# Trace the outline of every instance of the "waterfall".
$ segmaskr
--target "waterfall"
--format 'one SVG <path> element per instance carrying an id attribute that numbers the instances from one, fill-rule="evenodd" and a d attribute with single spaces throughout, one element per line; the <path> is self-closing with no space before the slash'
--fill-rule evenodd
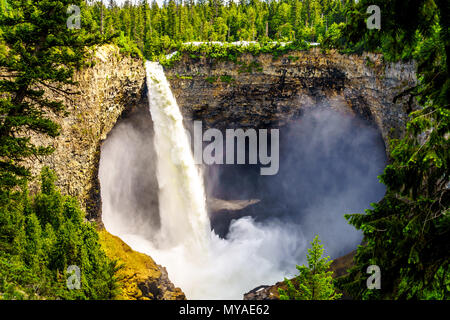
<path id="1" fill-rule="evenodd" d="M 149 105 L 154 127 L 154 144 L 157 157 L 156 172 L 159 188 L 159 211 L 161 226 L 157 235 L 151 241 L 127 234 L 122 237 L 133 249 L 149 254 L 159 263 L 167 267 L 170 279 L 185 292 L 189 299 L 241 299 L 243 293 L 265 281 L 274 282 L 289 274 L 279 265 L 285 255 L 292 258 L 299 255 L 295 252 L 303 248 L 303 241 L 299 244 L 298 239 L 303 239 L 300 231 L 290 227 L 274 224 L 262 225 L 257 223 L 250 217 L 241 218 L 232 223 L 227 239 L 220 239 L 211 229 L 206 207 L 206 200 L 202 174 L 196 166 L 192 153 L 188 136 L 183 124 L 183 118 L 160 63 L 147 61 L 146 65 Z M 293 266 L 293 260 L 286 265 Z"/>
<path id="2" fill-rule="evenodd" d="M 107 230 L 118 236 L 135 250 L 150 255 L 157 263 L 166 267 L 172 282 L 183 289 L 188 299 L 241 299 L 244 293 L 262 283 L 274 283 L 289 274 L 286 269 L 295 265 L 293 259 L 298 256 L 298 251 L 305 249 L 301 230 L 292 226 L 277 223 L 261 224 L 248 217 L 237 219 L 230 226 L 230 231 L 226 239 L 219 238 L 211 228 L 206 208 L 206 199 L 202 174 L 194 161 L 187 132 L 183 125 L 183 118 L 161 65 L 155 62 L 146 62 L 147 81 L 150 113 L 153 123 L 153 142 L 156 155 L 156 168 L 145 168 L 139 166 L 140 155 L 145 153 L 148 141 L 141 141 L 137 133 L 138 129 L 132 126 L 119 127 L 121 134 L 113 135 L 102 148 L 102 155 L 99 175 L 102 185 L 102 196 L 103 220 Z M 151 226 L 139 208 L 133 204 L 133 187 L 137 182 L 139 175 L 151 174 L 152 169 L 156 171 L 158 199 L 160 226 Z M 138 193 L 146 200 L 145 194 Z M 147 159 L 140 161 L 148 163 Z"/>
<path id="3" fill-rule="evenodd" d="M 351 233 L 338 227 L 337 221 L 347 224 L 342 218 L 343 212 L 348 212 L 349 202 L 357 213 L 358 203 L 351 204 L 359 198 L 358 189 L 373 191 L 370 182 L 366 187 L 362 183 L 367 175 L 366 169 L 353 173 L 358 167 L 350 166 L 348 170 L 355 177 L 346 185 L 336 182 L 332 184 L 339 193 L 331 193 L 328 198 L 322 196 L 302 213 L 302 225 L 290 218 L 283 220 L 278 218 L 279 211 L 273 209 L 273 218 L 260 221 L 251 216 L 243 216 L 231 221 L 225 238 L 221 238 L 212 230 L 206 208 L 206 198 L 202 173 L 194 161 L 187 132 L 183 125 L 183 118 L 161 65 L 155 62 L 146 62 L 147 81 L 149 100 L 149 111 L 153 125 L 136 125 L 140 122 L 119 123 L 102 146 L 99 172 L 102 202 L 102 221 L 109 232 L 118 236 L 134 250 L 149 255 L 159 264 L 167 268 L 170 280 L 184 291 L 188 299 L 241 299 L 244 293 L 262 284 L 273 284 L 296 273 L 295 265 L 305 263 L 307 241 L 317 229 L 322 237 L 329 235 L 329 244 L 341 244 Z M 349 125 L 340 117 L 328 122 L 326 114 L 320 113 L 314 119 L 306 118 L 301 127 L 306 133 L 297 137 L 298 128 L 294 131 L 290 152 L 294 158 L 287 158 L 280 173 L 280 180 L 303 179 L 308 187 L 321 176 L 329 186 L 331 180 L 319 174 L 308 177 L 308 169 L 296 174 L 299 165 L 296 161 L 306 155 L 313 160 L 303 161 L 316 169 L 317 159 L 323 159 L 324 152 L 333 148 L 324 148 L 324 142 L 341 147 L 341 139 L 334 142 L 334 136 L 343 136 L 342 131 Z M 367 140 L 359 130 L 357 144 Z M 303 187 L 302 192 L 310 197 L 314 191 Z M 222 188 L 231 187 L 226 181 L 218 181 Z M 243 177 L 239 176 L 235 184 L 242 183 Z M 271 186 L 278 189 L 282 181 Z M 337 160 L 331 156 L 331 164 Z M 151 180 L 151 184 L 140 183 Z M 242 185 L 239 190 L 246 192 Z M 303 229 L 307 235 L 305 240 Z"/>
<path id="4" fill-rule="evenodd" d="M 147 83 L 149 94 L 149 105 L 155 131 L 154 143 L 157 154 L 157 177 L 159 188 L 159 200 L 161 224 L 161 231 L 158 241 L 159 247 L 172 247 L 183 243 L 190 250 L 205 250 L 210 230 L 210 226 L 206 208 L 206 200 L 202 177 L 194 162 L 189 139 L 183 124 L 183 119 L 179 108 L 170 88 L 162 67 L 158 62 L 146 61 Z"/>

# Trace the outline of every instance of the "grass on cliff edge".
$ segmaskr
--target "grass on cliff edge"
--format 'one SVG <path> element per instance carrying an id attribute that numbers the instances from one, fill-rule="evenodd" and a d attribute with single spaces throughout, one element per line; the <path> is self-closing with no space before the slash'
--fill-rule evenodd
<path id="1" fill-rule="evenodd" d="M 173 48 L 174 53 L 167 56 L 163 54 L 158 57 L 160 63 L 165 67 L 169 68 L 173 66 L 174 62 L 179 61 L 183 54 L 189 54 L 191 58 L 199 58 L 204 57 L 235 62 L 237 62 L 238 57 L 245 53 L 249 53 L 255 56 L 264 53 L 271 53 L 276 58 L 287 52 L 299 50 L 301 51 L 310 49 L 310 45 L 304 41 L 294 41 L 286 44 L 275 42 L 250 43 L 246 45 L 239 45 L 225 42 L 220 44 L 208 42 L 197 45 L 189 43 L 190 44 L 179 44 Z"/>

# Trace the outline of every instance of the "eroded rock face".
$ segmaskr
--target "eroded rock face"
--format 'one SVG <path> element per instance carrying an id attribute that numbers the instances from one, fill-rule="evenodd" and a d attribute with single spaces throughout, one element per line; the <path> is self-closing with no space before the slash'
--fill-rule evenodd
<path id="1" fill-rule="evenodd" d="M 101 223 L 100 214 L 101 210 L 100 189 L 97 174 L 100 155 L 100 146 L 119 118 L 123 113 L 144 104 L 148 108 L 147 98 L 144 92 L 145 72 L 142 60 L 120 55 L 118 47 L 108 45 L 98 49 L 93 60 L 94 65 L 75 74 L 75 80 L 79 84 L 71 89 L 80 93 L 66 97 L 57 96 L 52 92 L 47 92 L 47 96 L 52 99 L 63 100 L 68 115 L 51 116 L 61 127 L 61 134 L 55 138 L 50 138 L 36 134 L 31 137 L 36 144 L 51 145 L 56 149 L 50 156 L 28 159 L 28 164 L 35 178 L 29 186 L 32 193 L 38 184 L 38 176 L 43 166 L 48 166 L 58 174 L 57 185 L 61 188 L 62 192 L 77 197 L 85 208 L 89 219 L 94 219 Z"/>
<path id="2" fill-rule="evenodd" d="M 202 119 L 206 126 L 218 128 L 231 127 L 262 127 L 282 125 L 309 108 L 324 106 L 343 112 L 356 114 L 374 123 L 379 129 L 386 143 L 390 137 L 399 137 L 403 132 L 407 118 L 407 112 L 401 100 L 393 104 L 394 97 L 416 82 L 414 64 L 385 64 L 380 56 L 372 54 L 356 55 L 342 55 L 333 51 L 323 55 L 318 48 L 305 52 L 293 52 L 277 58 L 270 54 L 262 54 L 256 57 L 246 54 L 240 57 L 237 62 L 216 60 L 205 58 L 196 59 L 186 55 L 170 69 L 166 70 L 174 94 L 186 120 Z"/>

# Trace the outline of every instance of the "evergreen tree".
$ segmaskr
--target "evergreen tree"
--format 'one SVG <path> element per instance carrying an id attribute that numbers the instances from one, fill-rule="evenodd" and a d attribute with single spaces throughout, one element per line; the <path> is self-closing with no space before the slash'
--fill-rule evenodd
<path id="1" fill-rule="evenodd" d="M 118 294 L 118 287 L 116 273 L 118 269 L 117 263 L 108 259 L 100 246 L 97 232 L 92 224 L 84 221 L 84 213 L 80 208 L 77 200 L 69 196 L 63 196 L 55 186 L 56 175 L 46 167 L 41 172 L 41 191 L 36 194 L 34 198 L 30 197 L 26 191 L 20 191 L 13 194 L 8 200 L 7 205 L 3 200 L 0 211 L 0 298 L 58 299 L 112 299 Z M 71 290 L 67 288 L 66 283 L 67 276 L 65 272 L 69 265 L 75 265 L 79 267 L 81 272 L 81 290 Z"/>
<path id="2" fill-rule="evenodd" d="M 318 236 L 316 236 L 311 243 L 312 247 L 308 251 L 307 258 L 308 266 L 297 266 L 299 274 L 295 279 L 296 286 L 290 279 L 285 279 L 285 283 L 287 286 L 287 291 L 279 288 L 280 298 L 282 300 L 333 300 L 341 298 L 341 294 L 335 292 L 332 275 L 332 271 L 328 271 L 332 262 L 328 257 L 322 257 L 324 252 L 323 245 L 321 245 Z"/>

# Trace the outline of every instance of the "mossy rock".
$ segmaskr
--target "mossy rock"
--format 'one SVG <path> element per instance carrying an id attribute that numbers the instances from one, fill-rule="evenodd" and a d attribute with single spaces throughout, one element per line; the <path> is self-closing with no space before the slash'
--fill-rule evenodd
<path id="1" fill-rule="evenodd" d="M 142 283 L 149 283 L 153 282 L 157 283 L 161 276 L 161 272 L 152 258 L 142 253 L 134 251 L 124 242 L 120 238 L 109 233 L 105 230 L 101 230 L 99 233 L 100 242 L 107 256 L 111 259 L 118 260 L 119 265 L 123 267 L 117 272 L 122 293 L 115 299 L 126 300 L 145 300 L 154 299 L 153 294 L 149 292 L 143 293 L 139 287 Z"/>

